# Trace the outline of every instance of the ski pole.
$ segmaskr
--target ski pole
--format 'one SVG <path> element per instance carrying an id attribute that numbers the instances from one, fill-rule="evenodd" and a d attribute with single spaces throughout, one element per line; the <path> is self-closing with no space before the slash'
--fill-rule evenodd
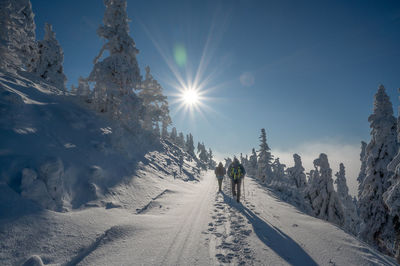
<path id="1" fill-rule="evenodd" d="M 244 179 L 244 175 L 243 178 L 243 192 L 244 202 L 245 200 L 245 190 Z"/>

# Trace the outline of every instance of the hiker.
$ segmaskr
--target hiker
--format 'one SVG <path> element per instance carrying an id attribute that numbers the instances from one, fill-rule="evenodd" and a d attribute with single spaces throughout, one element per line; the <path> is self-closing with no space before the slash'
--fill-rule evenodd
<path id="1" fill-rule="evenodd" d="M 232 187 L 232 193 L 233 197 L 237 196 L 237 202 L 240 202 L 240 190 L 242 179 L 245 175 L 246 173 L 244 168 L 242 164 L 240 164 L 238 159 L 235 156 L 233 162 L 229 165 L 228 170 L 228 174 L 231 179 Z"/>
<path id="2" fill-rule="evenodd" d="M 222 163 L 223 162 L 219 162 L 218 166 L 215 169 L 215 174 L 218 180 L 219 190 L 219 192 L 223 191 L 221 190 L 223 178 L 226 173 L 226 170 Z"/>

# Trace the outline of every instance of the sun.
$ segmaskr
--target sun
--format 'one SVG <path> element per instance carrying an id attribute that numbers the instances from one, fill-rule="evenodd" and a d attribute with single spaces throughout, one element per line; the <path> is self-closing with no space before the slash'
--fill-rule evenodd
<path id="1" fill-rule="evenodd" d="M 199 103 L 199 95 L 197 91 L 193 89 L 187 89 L 182 92 L 182 99 L 185 104 L 190 106 L 195 105 Z"/>

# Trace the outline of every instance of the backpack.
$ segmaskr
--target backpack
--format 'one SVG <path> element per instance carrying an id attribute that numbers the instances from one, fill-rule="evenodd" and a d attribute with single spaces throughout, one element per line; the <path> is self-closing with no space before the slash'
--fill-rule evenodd
<path id="1" fill-rule="evenodd" d="M 240 166 L 240 165 L 235 166 L 237 167 L 233 166 L 231 169 L 231 171 L 230 176 L 235 180 L 242 178 L 243 174 L 243 172 Z"/>

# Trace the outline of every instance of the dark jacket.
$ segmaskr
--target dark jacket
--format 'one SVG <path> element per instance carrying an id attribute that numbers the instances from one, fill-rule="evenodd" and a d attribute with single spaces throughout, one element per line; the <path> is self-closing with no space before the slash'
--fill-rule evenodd
<path id="1" fill-rule="evenodd" d="M 216 167 L 215 170 L 215 175 L 218 177 L 224 176 L 226 174 L 226 170 L 224 166 L 220 165 Z"/>

